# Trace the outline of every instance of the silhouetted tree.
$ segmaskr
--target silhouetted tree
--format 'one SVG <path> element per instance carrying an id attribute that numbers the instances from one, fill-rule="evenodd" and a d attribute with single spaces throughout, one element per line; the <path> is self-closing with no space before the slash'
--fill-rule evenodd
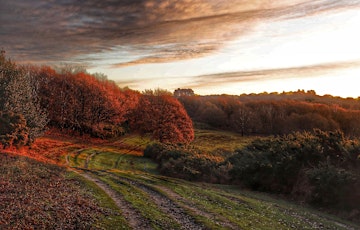
<path id="1" fill-rule="evenodd" d="M 249 128 L 250 124 L 249 124 L 254 115 L 250 108 L 249 108 L 244 105 L 240 105 L 233 115 L 232 122 L 233 126 L 235 126 L 240 132 L 243 137 L 247 132 Z"/>

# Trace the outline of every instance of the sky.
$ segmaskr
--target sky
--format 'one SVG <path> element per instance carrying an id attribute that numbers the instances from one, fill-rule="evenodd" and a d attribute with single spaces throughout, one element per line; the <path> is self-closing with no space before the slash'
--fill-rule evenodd
<path id="1" fill-rule="evenodd" d="M 164 0 L 0 0 L 0 47 L 6 51 L 7 56 L 21 63 L 57 66 L 65 64 L 85 66 L 90 73 L 103 73 L 123 87 L 127 86 L 136 90 L 161 88 L 172 91 L 178 88 L 192 88 L 196 94 L 233 94 L 293 91 L 300 89 L 314 90 L 320 95 L 328 94 L 344 97 L 359 97 L 360 69 L 360 0 Z"/>

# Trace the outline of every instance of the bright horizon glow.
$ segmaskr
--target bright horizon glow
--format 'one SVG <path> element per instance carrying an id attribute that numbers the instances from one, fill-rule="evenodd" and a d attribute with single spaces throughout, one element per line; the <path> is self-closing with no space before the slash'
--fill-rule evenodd
<path id="1" fill-rule="evenodd" d="M 337 96 L 345 98 L 351 97 L 352 98 L 359 98 L 359 87 L 356 83 L 360 82 L 359 78 L 360 68 L 355 73 L 355 75 L 353 70 L 347 71 L 340 71 L 336 74 L 329 74 L 313 78 L 313 77 L 298 79 L 300 78 L 292 78 L 281 81 L 277 79 L 261 81 L 251 81 L 240 84 L 227 83 L 223 86 L 227 88 L 229 95 L 239 95 L 238 91 L 245 94 L 258 93 L 265 93 L 263 92 L 271 93 L 275 92 L 282 93 L 283 91 L 287 92 L 301 90 L 315 90 L 316 94 L 321 96 L 331 94 L 333 96 Z M 217 94 L 217 85 L 201 91 L 195 93 L 202 95 L 209 94 Z"/>
<path id="2" fill-rule="evenodd" d="M 200 58 L 169 63 L 146 64 L 115 69 L 111 68 L 103 69 L 110 76 L 122 86 L 121 79 L 128 79 L 128 83 L 133 79 L 142 79 L 146 86 L 129 85 L 133 88 L 140 90 L 158 87 L 171 90 L 181 87 L 185 88 L 189 86 L 193 88 L 195 92 L 202 95 L 211 94 L 232 94 L 293 91 L 300 89 L 314 90 L 320 95 L 329 94 L 344 97 L 359 97 L 360 93 L 354 82 L 360 82 L 360 48 L 358 44 L 360 40 L 360 15 L 356 9 L 327 15 L 317 15 L 283 21 L 264 21 L 254 28 L 252 32 L 231 42 L 218 52 L 208 56 Z M 314 64 L 333 63 L 343 61 L 351 61 L 358 62 L 358 66 L 342 70 L 334 70 L 333 73 L 319 74 L 309 72 L 305 78 L 297 78 L 291 74 L 280 79 L 249 80 L 245 82 L 229 82 L 219 83 L 215 85 L 196 87 L 193 83 L 193 76 L 241 71 L 249 71 L 267 69 L 305 66 Z M 101 70 L 96 68 L 89 70 L 95 72 Z M 313 23 L 317 19 L 320 23 Z M 338 25 L 339 20 L 343 25 Z"/>

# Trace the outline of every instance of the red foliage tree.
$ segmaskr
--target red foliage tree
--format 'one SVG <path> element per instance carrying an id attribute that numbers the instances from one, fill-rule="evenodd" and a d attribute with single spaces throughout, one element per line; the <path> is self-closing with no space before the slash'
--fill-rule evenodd
<path id="1" fill-rule="evenodd" d="M 148 94 L 141 97 L 137 108 L 133 111 L 130 122 L 133 129 L 143 134 L 150 133 L 153 137 L 161 142 L 170 143 L 186 143 L 191 142 L 194 138 L 194 132 L 191 120 L 187 114 L 184 108 L 178 100 L 169 95 L 150 95 Z"/>
<path id="2" fill-rule="evenodd" d="M 108 130 L 120 125 L 127 119 L 127 114 L 136 106 L 138 94 L 129 90 L 122 90 L 113 82 L 106 79 L 101 79 L 86 73 L 72 73 L 68 71 L 59 74 L 49 67 L 43 67 L 38 74 L 38 81 L 41 85 L 40 90 L 41 105 L 48 111 L 51 124 L 52 125 L 61 129 L 65 128 L 78 131 L 81 133 L 89 133 L 94 134 L 102 131 L 106 128 Z"/>

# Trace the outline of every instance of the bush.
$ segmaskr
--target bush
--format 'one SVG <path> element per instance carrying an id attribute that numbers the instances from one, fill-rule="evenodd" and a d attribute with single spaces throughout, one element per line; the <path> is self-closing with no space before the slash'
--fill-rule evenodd
<path id="1" fill-rule="evenodd" d="M 360 205 L 360 142 L 356 140 L 348 140 L 340 131 L 326 132 L 318 130 L 311 132 L 298 132 L 284 136 L 257 139 L 245 147 L 237 150 L 226 159 L 218 158 L 219 154 L 204 153 L 197 149 L 188 146 L 156 144 L 148 145 L 144 151 L 144 156 L 152 158 L 159 164 L 158 169 L 162 174 L 194 181 L 202 181 L 215 183 L 228 183 L 239 184 L 252 189 L 287 195 L 295 199 L 320 206 L 336 208 L 340 210 L 357 210 Z"/>
<path id="2" fill-rule="evenodd" d="M 224 181 L 224 178 L 226 178 L 227 173 L 223 172 L 230 166 L 226 165 L 222 165 L 217 159 L 212 157 L 207 154 L 200 152 L 198 149 L 179 145 L 170 145 L 162 144 L 154 143 L 156 144 L 148 145 L 144 151 L 144 156 L 154 159 L 158 164 L 158 170 L 164 175 L 185 179 L 193 181 L 200 181 L 215 182 Z M 223 170 L 219 174 L 220 169 Z"/>
<path id="3" fill-rule="evenodd" d="M 92 137 L 94 137 L 104 139 L 112 138 L 121 136 L 125 134 L 125 130 L 122 126 L 118 125 L 106 124 L 98 124 L 100 125 L 95 125 L 91 128 L 89 129 L 92 131 L 89 131 Z"/>
<path id="4" fill-rule="evenodd" d="M 4 148 L 12 146 L 19 147 L 24 145 L 28 143 L 29 135 L 29 128 L 27 127 L 25 118 L 22 115 L 16 114 L 9 112 L 0 112 L 0 141 Z"/>
<path id="5" fill-rule="evenodd" d="M 344 169 L 340 169 L 333 166 L 324 165 L 308 170 L 307 175 L 311 185 L 312 189 L 310 200 L 311 203 L 324 205 L 328 206 L 332 206 L 349 209 L 350 208 L 356 208 L 360 203 L 358 198 L 356 198 L 356 194 L 360 193 L 359 187 L 353 187 L 354 183 L 359 185 L 359 176 L 350 171 Z M 349 195 L 351 199 L 349 201 Z"/>
<path id="6" fill-rule="evenodd" d="M 227 160 L 232 166 L 229 173 L 233 183 L 237 183 L 253 189 L 277 193 L 293 195 L 298 199 L 323 206 L 327 206 L 347 208 L 360 206 L 360 202 L 359 195 L 354 195 L 360 193 L 359 189 L 354 186 L 360 184 L 359 156 L 360 149 L 360 145 L 358 141 L 346 139 L 342 133 L 338 131 L 332 132 L 326 132 L 315 129 L 312 133 L 308 132 L 298 132 L 286 136 L 269 138 L 265 140 L 256 140 L 243 149 L 237 150 L 236 153 Z M 353 197 L 351 199 L 344 197 Z"/>

